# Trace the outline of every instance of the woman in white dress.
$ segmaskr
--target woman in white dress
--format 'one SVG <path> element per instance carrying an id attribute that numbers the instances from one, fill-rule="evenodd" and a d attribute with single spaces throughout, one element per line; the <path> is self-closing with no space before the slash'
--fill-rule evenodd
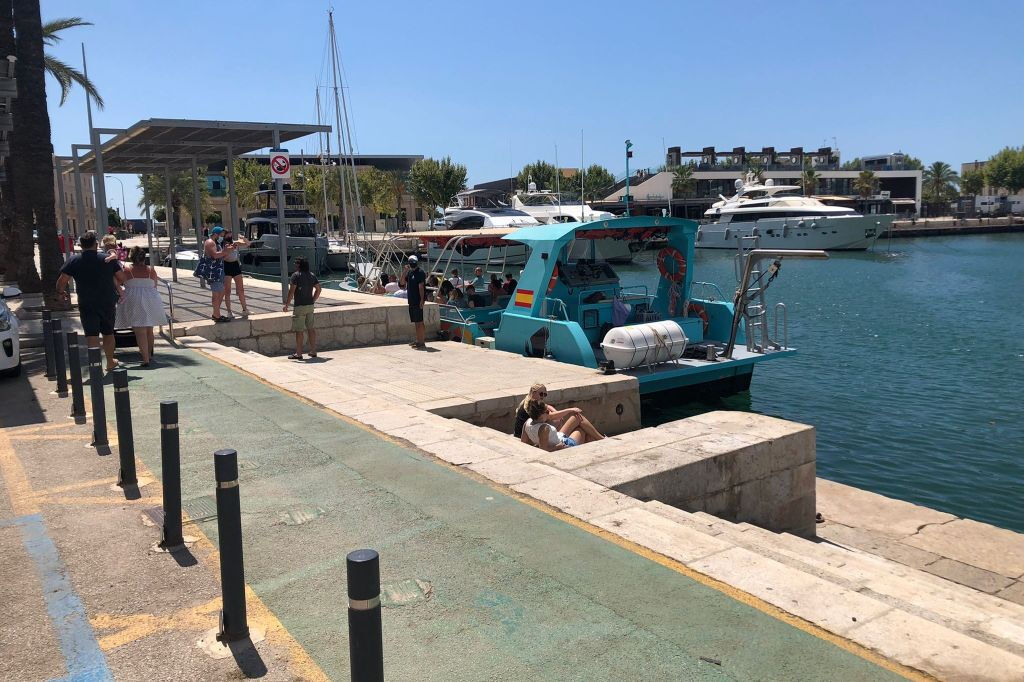
<path id="1" fill-rule="evenodd" d="M 120 328 L 133 328 L 142 358 L 142 367 L 149 367 L 154 350 L 154 326 L 164 324 L 166 320 L 162 299 L 157 288 L 157 275 L 154 269 L 148 266 L 146 252 L 140 247 L 136 246 L 131 249 L 128 258 L 129 262 L 124 269 L 125 280 L 123 296 L 117 306 L 115 327 Z"/>

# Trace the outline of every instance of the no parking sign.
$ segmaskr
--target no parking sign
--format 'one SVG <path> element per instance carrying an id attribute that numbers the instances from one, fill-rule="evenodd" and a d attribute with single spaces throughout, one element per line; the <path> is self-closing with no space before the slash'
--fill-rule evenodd
<path id="1" fill-rule="evenodd" d="M 286 180 L 290 179 L 290 172 L 291 166 L 289 153 L 285 150 L 271 150 L 270 164 L 272 180 Z"/>

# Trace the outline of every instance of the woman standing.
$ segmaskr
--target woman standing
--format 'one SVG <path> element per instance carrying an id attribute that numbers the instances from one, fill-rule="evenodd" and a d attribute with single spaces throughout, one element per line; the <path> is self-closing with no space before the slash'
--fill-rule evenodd
<path id="1" fill-rule="evenodd" d="M 224 301 L 228 317 L 233 317 L 231 306 L 231 294 L 232 282 L 234 284 L 241 307 L 241 317 L 246 319 L 249 315 L 245 296 L 242 271 L 240 266 L 238 250 L 239 245 L 244 248 L 249 246 L 250 242 L 241 235 L 233 239 L 232 232 L 227 231 L 224 241 L 226 246 L 224 260 L 224 280 L 225 284 Z"/>
<path id="2" fill-rule="evenodd" d="M 162 300 L 157 289 L 157 275 L 154 269 L 147 265 L 147 255 L 141 247 L 133 246 L 128 255 L 129 262 L 124 269 L 124 292 L 116 311 L 116 328 L 133 328 L 142 359 L 142 367 L 149 367 L 154 351 L 154 336 L 153 327 L 166 323 Z"/>
<path id="3" fill-rule="evenodd" d="M 216 225 L 210 232 L 210 237 L 204 242 L 203 255 L 196 267 L 194 275 L 205 280 L 211 292 L 212 318 L 214 322 L 229 322 L 232 318 L 220 314 L 224 297 L 225 279 L 223 260 L 234 247 L 224 245 L 224 228 Z"/>

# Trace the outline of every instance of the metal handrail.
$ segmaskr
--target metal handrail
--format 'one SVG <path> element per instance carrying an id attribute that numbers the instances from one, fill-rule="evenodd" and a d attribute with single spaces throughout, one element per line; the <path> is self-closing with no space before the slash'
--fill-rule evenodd
<path id="1" fill-rule="evenodd" d="M 443 319 L 446 311 L 447 310 L 455 311 L 457 319 L 448 318 L 448 321 L 459 322 L 464 324 L 475 320 L 475 315 L 469 315 L 468 317 L 463 314 L 463 309 L 453 305 L 447 304 L 437 304 Z"/>
<path id="2" fill-rule="evenodd" d="M 633 285 L 625 287 L 621 287 L 619 291 L 620 298 L 626 290 L 638 289 L 642 289 L 642 295 L 644 298 L 651 299 L 652 297 L 649 292 L 649 289 L 646 284 L 642 284 L 638 285 Z"/>
<path id="3" fill-rule="evenodd" d="M 556 313 L 559 310 L 562 314 L 562 321 L 570 321 L 565 303 L 562 299 L 552 298 L 545 297 L 542 302 L 544 315 L 545 317 L 549 317 L 547 314 L 547 305 L 549 301 L 558 304 Z"/>
<path id="4" fill-rule="evenodd" d="M 778 341 L 779 308 L 781 307 L 783 320 L 783 342 L 782 346 L 784 349 L 788 349 L 788 314 L 786 306 L 783 302 L 778 302 L 774 308 L 774 340 L 777 345 Z"/>
<path id="5" fill-rule="evenodd" d="M 694 281 L 691 285 L 691 298 L 700 298 L 712 302 L 716 300 L 715 298 L 710 298 L 707 296 L 706 289 L 711 287 L 718 296 L 718 300 L 724 301 L 728 300 L 725 295 L 717 284 L 712 282 Z M 697 286 L 701 287 L 701 296 L 695 296 L 692 289 Z"/>
<path id="6" fill-rule="evenodd" d="M 173 291 L 170 282 L 158 277 L 156 281 L 163 283 L 167 289 L 169 312 L 166 316 L 168 321 L 168 330 L 169 336 L 164 336 L 173 344 L 175 343 L 174 336 L 174 330 L 173 326 L 174 320 Z M 160 325 L 160 332 L 163 337 L 163 325 Z"/>

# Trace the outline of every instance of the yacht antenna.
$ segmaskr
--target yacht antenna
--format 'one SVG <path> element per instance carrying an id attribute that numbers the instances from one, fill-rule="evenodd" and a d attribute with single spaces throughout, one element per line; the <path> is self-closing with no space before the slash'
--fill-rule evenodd
<path id="1" fill-rule="evenodd" d="M 560 178 L 561 172 L 559 166 L 558 159 L 557 144 L 554 145 L 555 150 L 556 188 L 556 193 L 558 205 L 559 216 L 561 219 L 561 207 L 560 184 Z"/>
<path id="2" fill-rule="evenodd" d="M 584 186 L 585 188 L 584 178 L 585 174 L 584 155 L 584 131 L 581 127 L 581 154 L 580 177 L 580 186 L 581 192 L 580 196 L 581 212 L 581 222 L 585 222 L 586 217 L 584 213 L 585 209 Z"/>

